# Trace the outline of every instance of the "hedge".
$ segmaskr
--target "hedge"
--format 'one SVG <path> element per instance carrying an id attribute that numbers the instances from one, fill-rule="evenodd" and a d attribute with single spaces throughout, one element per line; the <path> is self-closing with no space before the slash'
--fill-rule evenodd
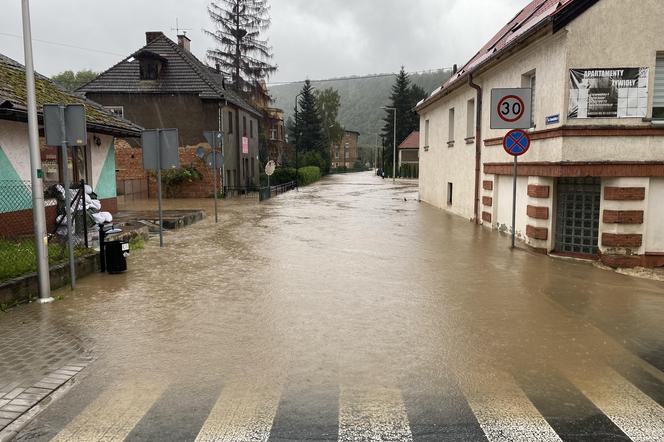
<path id="1" fill-rule="evenodd" d="M 304 186 L 311 184 L 320 180 L 321 178 L 321 172 L 319 167 L 313 166 L 306 166 L 308 167 L 303 167 L 298 170 L 298 177 L 299 185 Z"/>

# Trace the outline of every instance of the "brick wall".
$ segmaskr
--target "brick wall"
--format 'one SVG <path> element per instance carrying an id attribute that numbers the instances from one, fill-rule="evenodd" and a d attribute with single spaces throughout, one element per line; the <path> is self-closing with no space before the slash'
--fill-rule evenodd
<path id="1" fill-rule="evenodd" d="M 645 188 L 641 187 L 605 187 L 604 192 L 604 200 L 621 201 L 641 201 L 645 200 Z"/>

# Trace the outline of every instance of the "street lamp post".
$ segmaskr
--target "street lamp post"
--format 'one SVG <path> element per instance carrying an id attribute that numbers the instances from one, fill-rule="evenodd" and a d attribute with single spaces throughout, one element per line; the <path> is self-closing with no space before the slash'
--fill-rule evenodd
<path id="1" fill-rule="evenodd" d="M 397 108 L 393 107 L 383 107 L 385 110 L 394 112 L 394 116 L 393 139 L 393 183 L 397 182 L 396 181 L 396 142 L 397 136 L 396 138 L 397 124 Z"/>
<path id="2" fill-rule="evenodd" d="M 50 283 L 46 228 L 43 187 L 43 177 L 39 147 L 38 123 L 36 93 L 29 5 L 29 0 L 22 0 L 21 4 L 26 80 L 26 96 L 28 120 L 28 140 L 30 156 L 30 168 L 33 211 L 33 227 L 35 236 L 36 258 L 39 293 L 39 303 L 48 303 L 54 300 L 50 292 Z M 69 192 L 68 187 L 64 192 Z M 69 221 L 69 214 L 66 215 Z"/>

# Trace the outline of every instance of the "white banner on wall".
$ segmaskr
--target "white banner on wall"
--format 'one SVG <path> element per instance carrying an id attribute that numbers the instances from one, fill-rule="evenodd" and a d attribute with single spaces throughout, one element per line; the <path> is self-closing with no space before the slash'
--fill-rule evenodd
<path id="1" fill-rule="evenodd" d="M 569 118 L 646 118 L 648 107 L 648 82 L 649 68 L 598 68 L 596 69 L 570 69 L 570 91 Z"/>

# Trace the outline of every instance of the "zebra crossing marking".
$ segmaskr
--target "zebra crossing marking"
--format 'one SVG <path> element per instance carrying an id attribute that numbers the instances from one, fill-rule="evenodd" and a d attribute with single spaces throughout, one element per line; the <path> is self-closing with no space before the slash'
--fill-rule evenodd
<path id="1" fill-rule="evenodd" d="M 342 442 L 351 441 L 412 441 L 413 439 L 404 404 L 400 391 L 396 389 L 378 388 L 348 388 L 342 387 L 340 397 L 339 426 L 339 435 L 338 440 Z"/>
<path id="2" fill-rule="evenodd" d="M 237 382 L 224 387 L 218 399 L 207 418 L 197 437 L 195 442 L 234 442 L 238 441 L 257 442 L 267 442 L 276 413 L 282 388 L 280 384 L 265 385 Z"/>
<path id="3" fill-rule="evenodd" d="M 138 422 L 160 396 L 164 389 L 163 385 L 137 384 L 123 384 L 118 388 L 109 388 L 100 395 L 77 416 L 59 433 L 51 440 L 54 442 L 97 441 L 111 442 L 124 440 Z"/>
<path id="4" fill-rule="evenodd" d="M 634 442 L 641 442 L 664 441 L 664 409 L 657 403 L 611 368 L 607 367 L 599 367 L 589 371 L 567 372 L 566 375 L 583 393 L 587 397 Z"/>
<path id="5" fill-rule="evenodd" d="M 561 442 L 560 438 L 509 374 L 496 372 L 482 374 L 478 373 L 464 372 L 462 376 L 458 376 L 458 380 L 470 407 L 489 441 L 494 442 L 529 442 L 535 440 L 545 442 Z"/>

